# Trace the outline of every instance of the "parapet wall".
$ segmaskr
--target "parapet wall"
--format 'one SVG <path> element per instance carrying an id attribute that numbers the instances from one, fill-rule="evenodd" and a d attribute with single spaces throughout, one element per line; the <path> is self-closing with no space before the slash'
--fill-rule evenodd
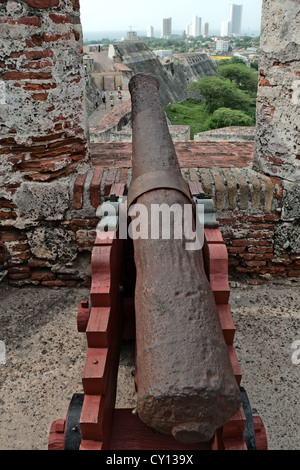
<path id="1" fill-rule="evenodd" d="M 97 223 L 96 208 L 109 193 L 113 184 L 124 183 L 129 187 L 131 179 L 131 143 L 109 143 L 89 144 L 85 103 L 84 77 L 82 71 L 82 39 L 78 0 L 0 0 L 2 46 L 0 64 L 1 133 L 0 138 L 0 279 L 6 277 L 11 285 L 18 286 L 30 284 L 57 288 L 61 286 L 88 285 L 90 281 L 90 254 L 94 243 Z M 271 9 L 275 7 L 276 22 L 264 30 L 264 34 L 270 35 L 284 13 L 288 28 L 281 30 L 287 42 L 268 42 L 268 37 L 263 37 L 262 42 L 264 50 L 258 99 L 258 124 L 255 144 L 250 141 L 219 140 L 214 142 L 176 142 L 175 146 L 183 175 L 189 181 L 201 181 L 204 189 L 215 200 L 217 215 L 228 250 L 230 267 L 236 272 L 254 276 L 254 282 L 262 281 L 264 275 L 300 277 L 299 216 L 299 135 L 297 131 L 299 108 L 294 105 L 296 85 L 299 75 L 299 38 L 295 33 L 294 25 L 299 17 L 299 5 L 289 0 L 280 2 L 264 0 L 265 21 L 270 21 Z M 176 98 L 175 87 L 170 86 L 170 74 L 160 65 L 161 80 L 168 91 L 164 96 L 171 100 Z M 130 53 L 139 58 L 140 71 L 147 72 L 152 59 L 146 60 L 144 50 L 135 50 L 133 44 Z M 283 63 L 284 56 L 276 52 L 276 44 L 287 51 L 290 63 Z M 121 61 L 126 50 L 119 49 Z M 282 97 L 276 90 L 285 90 Z"/>
<path id="2" fill-rule="evenodd" d="M 111 192 L 117 194 L 120 183 L 129 188 L 131 181 L 131 165 L 132 143 L 102 142 L 91 146 L 92 167 L 73 181 L 47 183 L 24 183 L 23 202 L 19 201 L 23 221 L 29 222 L 21 229 L 12 223 L 0 232 L 0 250 L 3 274 L 7 274 L 9 284 L 14 286 L 33 285 L 42 285 L 54 288 L 79 285 L 89 285 L 91 277 L 90 268 L 90 256 L 95 241 L 98 219 L 95 214 L 98 207 Z M 229 268 L 234 273 L 247 275 L 251 282 L 262 282 L 270 276 L 287 276 L 291 278 L 300 277 L 300 250 L 298 232 L 290 230 L 281 219 L 281 211 L 284 194 L 281 179 L 266 176 L 253 170 L 252 163 L 254 144 L 250 142 L 188 142 L 174 143 L 183 177 L 188 181 L 200 181 L 206 194 L 215 201 L 216 216 L 228 251 Z"/>

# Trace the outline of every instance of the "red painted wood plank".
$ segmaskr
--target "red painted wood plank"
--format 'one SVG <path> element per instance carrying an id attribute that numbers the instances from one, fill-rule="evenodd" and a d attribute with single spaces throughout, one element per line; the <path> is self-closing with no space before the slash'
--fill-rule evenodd
<path id="1" fill-rule="evenodd" d="M 216 275 L 211 275 L 209 276 L 209 280 L 214 296 L 216 304 L 227 304 L 229 300 L 230 294 L 230 288 L 227 275 L 223 275 L 215 274 Z"/>
<path id="2" fill-rule="evenodd" d="M 233 344 L 234 337 L 236 329 L 232 318 L 230 306 L 229 304 L 218 304 L 217 307 L 219 314 L 221 324 L 224 337 L 226 344 L 231 345 Z"/>
<path id="3" fill-rule="evenodd" d="M 209 276 L 216 274 L 228 275 L 228 254 L 227 249 L 225 244 L 213 243 L 214 244 L 209 244 L 204 248 L 206 255 L 206 259 L 208 268 Z"/>
<path id="4" fill-rule="evenodd" d="M 232 451 L 237 450 L 241 451 L 242 450 L 247 450 L 247 447 L 245 442 L 244 439 L 240 438 L 241 439 L 228 439 L 224 440 L 224 450 Z"/>
<path id="5" fill-rule="evenodd" d="M 94 451 L 99 451 L 103 449 L 103 442 L 101 442 L 90 440 L 82 440 L 80 446 L 79 450 Z"/>
<path id="6" fill-rule="evenodd" d="M 246 420 L 245 414 L 242 407 L 241 407 L 239 411 L 222 427 L 222 438 L 224 442 L 226 438 L 227 439 L 234 439 L 238 438 L 242 439 L 243 437 L 245 428 Z"/>
<path id="7" fill-rule="evenodd" d="M 85 332 L 88 323 L 89 317 L 89 308 L 88 303 L 87 301 L 83 301 L 78 305 L 77 314 L 77 328 L 78 332 Z"/>
<path id="8" fill-rule="evenodd" d="M 210 443 L 203 443 L 190 445 L 181 443 L 177 441 L 171 436 L 165 435 L 155 432 L 141 421 L 137 415 L 132 414 L 132 410 L 128 409 L 116 409 L 114 413 L 110 447 L 109 450 L 175 450 L 210 450 Z"/>
<path id="9" fill-rule="evenodd" d="M 104 413 L 105 403 L 104 397 L 100 395 L 85 395 L 82 409 L 80 419 L 80 428 L 82 439 L 82 441 L 88 440 L 99 441 L 103 441 L 105 431 L 103 428 L 103 417 Z"/>
<path id="10" fill-rule="evenodd" d="M 88 348 L 85 361 L 82 379 L 83 388 L 85 394 L 90 395 L 98 395 L 105 394 L 108 377 L 109 373 L 107 356 L 108 352 L 108 348 Z"/>
<path id="11" fill-rule="evenodd" d="M 233 370 L 238 385 L 240 386 L 242 375 L 241 370 L 236 353 L 234 347 L 230 345 L 227 345 L 229 355 Z"/>
<path id="12" fill-rule="evenodd" d="M 48 450 L 64 450 L 65 442 L 65 427 L 66 421 L 64 420 L 56 420 L 51 424 L 48 441 Z"/>
<path id="13" fill-rule="evenodd" d="M 91 259 L 92 279 L 90 294 L 93 307 L 109 307 L 111 299 L 110 300 L 111 282 L 111 251 L 112 245 L 107 246 L 94 246 Z"/>
<path id="14" fill-rule="evenodd" d="M 220 229 L 213 229 L 205 228 L 204 231 L 204 239 L 206 244 L 223 243 L 224 243 L 224 240 L 221 232 Z"/>
<path id="15" fill-rule="evenodd" d="M 109 340 L 113 334 L 111 324 L 112 326 L 111 309 L 109 308 L 102 308 L 96 307 L 91 309 L 91 311 L 88 323 L 86 330 L 87 343 L 89 348 L 107 348 L 109 344 Z"/>

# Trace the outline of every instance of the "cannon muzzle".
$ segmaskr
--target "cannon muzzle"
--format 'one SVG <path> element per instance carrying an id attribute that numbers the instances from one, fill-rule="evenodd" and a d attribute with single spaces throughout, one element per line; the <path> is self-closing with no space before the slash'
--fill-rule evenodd
<path id="1" fill-rule="evenodd" d="M 129 83 L 132 103 L 132 181 L 128 196 L 129 213 L 132 223 L 137 220 L 136 207 L 144 208 L 146 230 L 142 231 L 143 236 L 133 239 L 136 274 L 135 296 L 137 368 L 138 376 L 137 409 L 140 419 L 149 426 L 162 433 L 172 435 L 181 442 L 190 443 L 210 441 L 216 430 L 222 427 L 240 409 L 241 403 L 239 388 L 235 378 L 224 338 L 214 297 L 204 269 L 201 250 L 186 250 L 186 242 L 191 234 L 185 232 L 182 237 L 175 236 L 179 213 L 184 227 L 184 207 L 192 205 L 189 189 L 182 176 L 159 96 L 159 82 L 154 76 L 146 74 L 136 74 Z M 162 206 L 169 209 L 170 237 L 163 236 L 165 218 L 154 238 L 150 228 L 158 222 L 152 218 Z"/>

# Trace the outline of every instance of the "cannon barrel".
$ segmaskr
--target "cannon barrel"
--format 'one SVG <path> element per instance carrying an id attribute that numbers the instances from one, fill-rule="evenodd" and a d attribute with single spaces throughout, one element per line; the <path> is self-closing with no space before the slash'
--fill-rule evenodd
<path id="1" fill-rule="evenodd" d="M 185 443 L 206 442 L 212 438 L 216 430 L 223 426 L 241 407 L 240 392 L 233 371 L 213 294 L 204 269 L 201 250 L 186 250 L 186 237 L 172 237 L 175 221 L 175 216 L 169 220 L 173 226 L 170 231 L 171 239 L 161 237 L 151 238 L 150 229 L 148 236 L 133 239 L 136 273 L 135 302 L 136 322 L 136 358 L 138 379 L 137 402 L 138 415 L 143 422 L 159 432 L 174 436 L 177 440 Z M 149 225 L 154 222 L 151 218 L 151 208 L 155 205 L 180 206 L 192 204 L 187 184 L 182 177 L 176 154 L 159 96 L 159 81 L 151 74 L 136 74 L 129 83 L 132 105 L 132 180 L 128 196 L 128 205 L 132 211 L 136 203 L 147 209 Z M 133 213 L 131 223 L 136 219 L 137 215 Z"/>

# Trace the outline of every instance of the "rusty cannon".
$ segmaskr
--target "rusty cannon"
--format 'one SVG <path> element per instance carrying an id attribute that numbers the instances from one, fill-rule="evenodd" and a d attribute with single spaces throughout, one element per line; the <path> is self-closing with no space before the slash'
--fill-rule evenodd
<path id="1" fill-rule="evenodd" d="M 217 429 L 227 422 L 240 408 L 240 394 L 233 372 L 221 327 L 218 313 L 211 288 L 205 275 L 204 266 L 198 249 L 186 250 L 186 237 L 174 238 L 175 221 L 170 219 L 170 239 L 162 239 L 162 226 L 159 238 L 137 238 L 134 242 L 134 256 L 137 273 L 135 295 L 137 361 L 138 381 L 137 411 L 142 421 L 159 431 L 173 436 L 184 443 L 210 441 Z M 183 180 L 158 93 L 158 79 L 148 75 L 136 75 L 131 82 L 133 143 L 132 156 L 132 181 L 128 197 L 129 206 L 135 202 L 145 207 L 150 216 L 154 205 L 182 208 L 182 217 L 184 217 L 184 206 L 192 203 L 187 183 Z M 149 225 L 157 221 L 150 220 Z"/>
<path id="2" fill-rule="evenodd" d="M 52 422 L 48 449 L 117 450 L 140 449 L 217 449 L 267 449 L 266 434 L 261 418 L 253 416 L 247 395 L 241 384 L 241 374 L 233 344 L 235 327 L 230 313 L 227 251 L 212 208 L 213 202 L 204 193 L 200 183 L 188 183 L 183 179 L 160 99 L 158 79 L 148 74 L 136 74 L 129 83 L 132 105 L 132 178 L 128 191 L 125 184 L 114 184 L 101 212 L 101 221 L 92 252 L 92 279 L 89 299 L 79 305 L 77 314 L 78 330 L 86 333 L 88 348 L 82 376 L 83 394 L 75 394 L 71 400 L 66 420 Z M 118 368 L 121 344 L 124 339 L 135 340 L 135 374 L 134 381 L 137 403 L 135 411 L 115 408 Z M 204 217 L 199 225 L 199 214 Z"/>

